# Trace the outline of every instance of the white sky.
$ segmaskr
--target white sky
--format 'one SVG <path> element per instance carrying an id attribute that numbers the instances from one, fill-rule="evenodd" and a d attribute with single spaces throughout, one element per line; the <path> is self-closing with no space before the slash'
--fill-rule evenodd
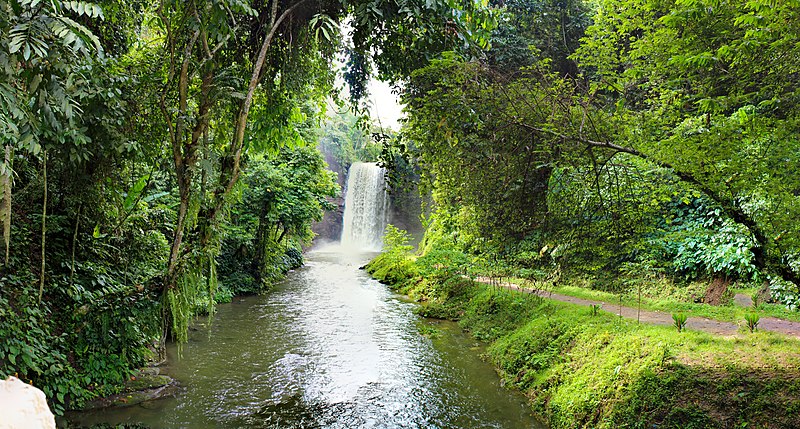
<path id="1" fill-rule="evenodd" d="M 368 99 L 370 115 L 377 124 L 385 128 L 391 128 L 392 130 L 399 131 L 400 127 L 398 120 L 403 116 L 402 111 L 398 96 L 392 93 L 392 89 L 389 84 L 372 78 L 368 83 L 369 99 Z M 340 72 L 338 73 L 334 84 L 340 89 L 340 97 L 346 100 L 349 96 L 349 89 Z M 343 60 L 337 60 L 334 64 L 337 70 L 343 70 L 344 64 Z"/>
<path id="2" fill-rule="evenodd" d="M 372 79 L 369 83 L 369 89 L 370 95 L 369 99 L 370 103 L 370 115 L 380 126 L 398 131 L 401 127 L 398 121 L 402 116 L 401 107 L 397 96 L 391 92 L 391 87 L 388 83 L 382 82 Z"/>

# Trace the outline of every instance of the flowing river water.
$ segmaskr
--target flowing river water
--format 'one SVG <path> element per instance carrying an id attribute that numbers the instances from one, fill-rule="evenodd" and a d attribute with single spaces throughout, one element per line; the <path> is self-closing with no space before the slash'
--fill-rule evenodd
<path id="1" fill-rule="evenodd" d="M 182 387 L 177 396 L 134 406 L 79 414 L 77 423 L 86 425 L 98 423 L 140 423 L 153 428 L 474 428 L 544 428 L 531 415 L 523 395 L 501 388 L 499 378 L 489 364 L 480 359 L 482 349 L 453 323 L 421 319 L 412 312 L 415 305 L 367 276 L 359 267 L 376 255 L 362 249 L 380 249 L 388 205 L 383 169 L 373 163 L 354 163 L 349 170 L 341 246 L 332 246 L 306 254 L 306 266 L 292 273 L 274 290 L 262 296 L 235 297 L 233 303 L 220 305 L 212 323 L 198 322 L 179 358 L 174 347 L 168 348 L 169 364 L 165 371 L 179 381 Z"/>
<path id="2" fill-rule="evenodd" d="M 166 372 L 175 377 L 183 386 L 177 396 L 130 407 L 111 409 L 83 414 L 77 423 L 138 423 L 157 428 L 544 428 L 530 414 L 524 396 L 501 387 L 499 379 L 490 365 L 479 357 L 482 349 L 453 323 L 421 319 L 412 312 L 414 304 L 393 293 L 358 269 L 374 254 L 354 253 L 331 248 L 307 254 L 307 265 L 293 273 L 273 291 L 262 296 L 236 297 L 233 303 L 220 305 L 212 323 L 198 322 L 179 359 L 173 346 Z"/>

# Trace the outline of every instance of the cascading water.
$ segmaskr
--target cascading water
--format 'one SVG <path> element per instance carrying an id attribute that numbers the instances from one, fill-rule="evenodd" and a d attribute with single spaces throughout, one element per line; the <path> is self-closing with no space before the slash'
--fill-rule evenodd
<path id="1" fill-rule="evenodd" d="M 341 243 L 343 247 L 356 248 L 366 250 L 380 250 L 382 243 L 382 237 L 386 226 L 389 201 L 384 178 L 385 170 L 374 163 L 353 163 L 349 169 L 346 192 Z"/>

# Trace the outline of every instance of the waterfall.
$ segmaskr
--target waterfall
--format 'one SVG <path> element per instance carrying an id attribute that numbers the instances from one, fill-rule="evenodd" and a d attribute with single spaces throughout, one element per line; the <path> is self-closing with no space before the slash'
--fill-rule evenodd
<path id="1" fill-rule="evenodd" d="M 382 238 L 387 222 L 387 216 L 389 200 L 386 190 L 384 176 L 385 170 L 374 163 L 355 163 L 350 166 L 347 182 L 341 241 L 342 246 L 367 250 L 380 250 L 382 245 Z"/>

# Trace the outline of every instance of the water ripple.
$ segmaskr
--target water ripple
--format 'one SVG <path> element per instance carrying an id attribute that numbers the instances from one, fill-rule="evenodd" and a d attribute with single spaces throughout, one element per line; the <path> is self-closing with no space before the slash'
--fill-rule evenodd
<path id="1" fill-rule="evenodd" d="M 427 428 L 521 428 L 540 427 L 530 416 L 523 398 L 502 389 L 492 369 L 469 349 L 474 344 L 451 324 L 420 321 L 413 313 L 413 304 L 398 299 L 387 289 L 358 270 L 369 255 L 353 255 L 322 251 L 309 255 L 307 266 L 294 273 L 272 293 L 257 297 L 235 298 L 233 303 L 220 306 L 214 321 L 197 325 L 184 349 L 182 360 L 175 357 L 169 371 L 185 386 L 180 397 L 141 407 L 84 415 L 83 423 L 102 422 L 113 423 L 142 422 L 156 428 Z M 432 340 L 419 334 L 418 323 L 433 323 L 429 329 L 440 329 L 443 334 Z"/>

